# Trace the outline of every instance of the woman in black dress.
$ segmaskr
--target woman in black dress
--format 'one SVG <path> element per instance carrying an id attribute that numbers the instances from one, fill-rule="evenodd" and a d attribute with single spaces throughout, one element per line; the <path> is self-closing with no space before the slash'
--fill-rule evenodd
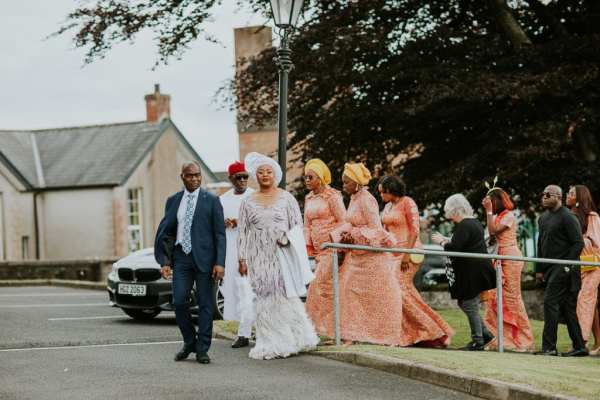
<path id="1" fill-rule="evenodd" d="M 471 330 L 471 342 L 462 349 L 466 350 L 483 350 L 486 344 L 494 338 L 485 326 L 480 315 L 480 293 L 496 287 L 495 278 L 495 272 L 490 259 L 482 259 L 451 257 L 451 270 L 449 274 L 450 293 L 452 298 L 457 299 L 459 306 L 467 316 Z M 473 215 L 473 209 L 463 194 L 454 194 L 446 200 L 444 208 L 446 218 L 452 220 L 455 224 L 455 228 L 451 238 L 447 238 L 436 232 L 432 237 L 432 241 L 443 246 L 446 251 L 477 253 L 488 254 L 484 238 L 484 227 Z"/>

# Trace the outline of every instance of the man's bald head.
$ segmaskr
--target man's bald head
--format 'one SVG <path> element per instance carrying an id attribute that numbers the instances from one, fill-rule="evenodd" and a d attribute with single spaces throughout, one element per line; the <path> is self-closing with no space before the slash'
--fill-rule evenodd
<path id="1" fill-rule="evenodd" d="M 185 170 L 190 168 L 191 167 L 196 167 L 199 172 L 201 172 L 201 168 L 198 162 L 194 161 L 187 161 L 183 163 L 181 169 L 181 173 L 184 173 Z"/>
<path id="2" fill-rule="evenodd" d="M 562 191 L 561 187 L 557 185 L 548 185 L 545 189 L 544 191 L 548 193 L 549 193 L 562 197 L 563 192 Z"/>
<path id="3" fill-rule="evenodd" d="M 200 165 L 194 161 L 184 162 L 181 169 L 181 178 L 183 183 L 185 187 L 188 192 L 193 192 L 200 187 L 202 179 L 201 170 Z"/>
<path id="4" fill-rule="evenodd" d="M 562 205 L 562 189 L 557 185 L 548 185 L 544 190 L 542 197 L 542 204 L 545 209 L 554 210 L 559 209 Z"/>

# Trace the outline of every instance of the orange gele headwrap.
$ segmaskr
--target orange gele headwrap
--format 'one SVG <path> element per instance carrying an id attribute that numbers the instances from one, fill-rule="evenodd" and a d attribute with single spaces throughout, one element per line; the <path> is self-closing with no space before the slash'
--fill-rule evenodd
<path id="1" fill-rule="evenodd" d="M 346 163 L 345 165 L 343 174 L 353 181 L 363 186 L 368 185 L 372 177 L 370 172 L 363 163 Z"/>

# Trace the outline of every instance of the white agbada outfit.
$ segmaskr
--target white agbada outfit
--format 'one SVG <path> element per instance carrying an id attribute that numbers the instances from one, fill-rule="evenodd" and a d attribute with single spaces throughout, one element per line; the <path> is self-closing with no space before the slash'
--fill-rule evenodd
<path id="1" fill-rule="evenodd" d="M 255 317 L 254 302 L 254 296 L 247 277 L 243 277 L 239 275 L 238 252 L 238 236 L 239 228 L 226 228 L 226 263 L 225 274 L 223 282 L 222 291 L 224 298 L 224 320 L 240 321 L 238 332 L 238 336 L 250 338 Z M 249 187 L 242 195 L 235 194 L 235 189 L 231 189 L 219 197 L 223 208 L 225 218 L 235 219 L 239 219 L 239 213 L 241 202 L 255 191 Z"/>

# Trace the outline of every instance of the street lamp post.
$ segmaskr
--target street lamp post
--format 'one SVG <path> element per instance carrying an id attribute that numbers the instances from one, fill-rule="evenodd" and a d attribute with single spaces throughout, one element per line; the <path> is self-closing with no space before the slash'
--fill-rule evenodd
<path id="1" fill-rule="evenodd" d="M 281 188 L 286 189 L 286 184 L 287 160 L 286 161 L 288 128 L 287 124 L 288 77 L 293 65 L 291 58 L 291 51 L 289 47 L 289 37 L 290 29 L 296 26 L 303 4 L 303 0 L 270 0 L 271 7 L 276 27 L 280 29 L 280 46 L 276 52 L 277 56 L 275 60 L 279 71 L 279 95 L 278 118 L 278 161 L 283 171 L 283 177 L 280 184 Z"/>

